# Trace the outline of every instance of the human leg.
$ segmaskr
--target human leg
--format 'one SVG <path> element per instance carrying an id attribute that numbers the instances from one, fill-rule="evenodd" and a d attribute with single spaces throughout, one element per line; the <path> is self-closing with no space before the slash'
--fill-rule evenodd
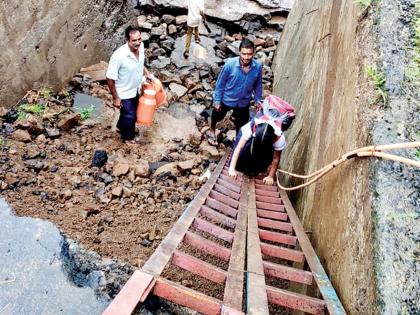
<path id="1" fill-rule="evenodd" d="M 216 111 L 213 107 L 210 123 L 210 128 L 206 134 L 207 139 L 210 145 L 217 145 L 217 139 L 215 133 L 216 128 L 216 124 L 222 120 L 230 109 L 230 108 L 226 106 L 223 104 L 221 104 L 219 111 Z"/>
<path id="2" fill-rule="evenodd" d="M 198 27 L 194 27 L 194 30 L 195 42 L 198 43 L 200 42 L 199 29 Z"/>
<path id="3" fill-rule="evenodd" d="M 138 97 L 122 100 L 122 105 L 120 111 L 120 117 L 117 126 L 120 131 L 122 139 L 125 141 L 133 140 L 135 136 L 136 113 L 138 102 Z"/>
<path id="4" fill-rule="evenodd" d="M 248 123 L 249 119 L 249 107 L 244 107 L 246 108 L 235 108 L 232 115 L 234 119 L 235 127 L 237 135 L 241 127 L 247 123 Z"/>
<path id="5" fill-rule="evenodd" d="M 189 51 L 191 43 L 192 36 L 193 30 L 193 28 L 188 26 L 187 31 L 185 46 L 184 53 L 184 57 L 187 58 L 188 58 L 189 54 Z"/>

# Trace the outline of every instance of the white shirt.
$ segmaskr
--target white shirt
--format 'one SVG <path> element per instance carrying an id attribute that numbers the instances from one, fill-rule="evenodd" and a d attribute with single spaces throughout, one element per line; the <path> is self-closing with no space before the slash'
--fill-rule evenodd
<path id="1" fill-rule="evenodd" d="M 279 151 L 283 150 L 286 146 L 286 143 L 284 135 L 280 130 L 280 134 L 279 134 L 278 130 L 274 129 L 275 131 L 276 136 L 278 136 L 278 138 L 273 144 L 273 146 L 274 150 Z M 253 134 L 253 132 L 251 128 L 251 121 L 241 127 L 242 135 L 245 139 L 245 140 L 249 140 Z"/>
<path id="2" fill-rule="evenodd" d="M 115 81 L 116 89 L 118 95 L 120 99 L 127 99 L 134 98 L 137 94 L 143 76 L 144 68 L 144 46 L 141 42 L 139 49 L 139 56 L 138 60 L 130 50 L 127 43 L 120 47 L 112 54 L 107 71 L 106 77 Z"/>
<path id="3" fill-rule="evenodd" d="M 204 0 L 185 0 L 183 5 L 188 5 L 188 10 L 187 25 L 190 27 L 197 27 L 200 25 L 202 18 L 200 11 L 204 11 Z"/>

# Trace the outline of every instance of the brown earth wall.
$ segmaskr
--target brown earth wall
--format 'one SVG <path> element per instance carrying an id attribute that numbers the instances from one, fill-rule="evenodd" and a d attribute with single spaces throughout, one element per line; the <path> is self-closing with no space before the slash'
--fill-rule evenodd
<path id="1" fill-rule="evenodd" d="M 123 30 L 126 22 L 132 19 L 133 10 L 131 1 L 105 0 L 94 1 L 68 0 L 32 0 L 28 1 L 0 1 L 0 40 L 1 44 L 0 59 L 0 106 L 11 107 L 28 89 L 41 87 L 47 85 L 58 88 L 67 82 L 81 67 L 89 65 L 102 59 L 106 61 L 113 49 L 123 41 Z"/>
<path id="2" fill-rule="evenodd" d="M 292 128 L 287 135 L 288 146 L 282 157 L 281 168 L 300 174 L 308 174 L 321 168 L 346 152 L 368 144 L 370 140 L 367 124 L 361 117 L 361 109 L 366 101 L 366 96 L 361 93 L 362 85 L 363 61 L 358 50 L 361 39 L 357 34 L 358 16 L 358 9 L 352 1 L 336 0 L 308 0 L 296 2 L 290 14 L 276 53 L 273 68 L 275 73 L 274 92 L 295 106 L 297 110 L 297 116 Z M 375 286 L 373 272 L 371 199 L 368 186 L 369 162 L 359 160 L 340 167 L 334 170 L 315 184 L 291 194 L 306 229 L 311 232 L 311 240 L 336 289 L 342 302 L 349 314 L 375 314 Z M 290 184 L 301 183 L 283 178 L 284 182 Z"/>

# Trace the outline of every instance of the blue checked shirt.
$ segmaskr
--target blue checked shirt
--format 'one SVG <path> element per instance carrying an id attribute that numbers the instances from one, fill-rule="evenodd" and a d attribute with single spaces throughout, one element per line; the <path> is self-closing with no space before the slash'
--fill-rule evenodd
<path id="1" fill-rule="evenodd" d="M 238 107 L 243 108 L 249 106 L 252 96 L 254 97 L 255 102 L 259 102 L 262 97 L 262 64 L 253 59 L 248 73 L 244 72 L 240 64 L 239 57 L 232 58 L 229 58 L 225 63 L 217 79 L 216 88 L 214 92 L 213 101 L 216 105 L 222 103 L 230 107 Z"/>

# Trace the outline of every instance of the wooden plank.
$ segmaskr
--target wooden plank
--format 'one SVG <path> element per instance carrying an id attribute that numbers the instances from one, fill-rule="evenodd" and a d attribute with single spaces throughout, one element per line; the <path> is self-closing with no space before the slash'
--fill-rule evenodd
<path id="1" fill-rule="evenodd" d="M 273 191 L 267 190 L 256 189 L 256 196 L 265 196 L 274 197 L 278 197 L 280 196 L 277 190 Z"/>
<path id="2" fill-rule="evenodd" d="M 273 287 L 267 286 L 267 290 L 268 300 L 272 303 L 293 309 L 302 311 L 311 314 L 316 314 L 318 315 L 325 314 L 325 302 L 321 300 L 296 293 L 280 289 Z"/>
<path id="3" fill-rule="evenodd" d="M 234 234 L 234 240 L 232 247 L 231 258 L 229 262 L 228 273 L 224 294 L 224 305 L 237 310 L 242 310 L 243 291 L 245 266 L 246 244 L 247 209 L 248 199 L 249 179 L 244 179 L 241 196 L 239 200 L 240 202 L 238 210 L 237 225 Z"/>
<path id="4" fill-rule="evenodd" d="M 270 203 L 277 204 L 281 205 L 282 203 L 282 202 L 281 198 L 277 197 L 264 196 L 260 195 L 261 196 L 256 196 L 256 201 L 260 201 Z"/>
<path id="5" fill-rule="evenodd" d="M 278 192 L 277 191 L 277 186 L 271 186 L 263 184 L 255 184 L 255 188 L 259 190 L 272 191 Z"/>
<path id="6" fill-rule="evenodd" d="M 180 305 L 185 306 L 206 315 L 216 315 L 220 314 L 222 303 L 220 300 L 210 297 L 199 292 L 173 282 L 162 278 L 158 278 L 155 285 L 153 293 L 157 296 L 161 297 Z"/>
<path id="7" fill-rule="evenodd" d="M 184 236 L 197 214 L 212 188 L 218 179 L 218 177 L 227 161 L 230 151 L 228 149 L 225 154 L 214 171 L 212 177 L 206 182 L 197 195 L 190 203 L 184 212 L 167 235 L 162 241 L 158 247 L 142 268 L 143 271 L 157 277 L 159 276 L 171 258 L 173 253 L 184 237 Z"/>
<path id="8" fill-rule="evenodd" d="M 289 216 L 289 219 L 293 226 L 301 248 L 305 255 L 306 260 L 313 275 L 315 281 L 326 304 L 328 311 L 331 315 L 337 315 L 346 314 L 346 313 L 329 279 L 310 242 L 298 217 L 285 191 L 280 190 L 280 195 L 283 201 L 286 211 Z"/>
<path id="9" fill-rule="evenodd" d="M 255 187 L 252 179 L 249 187 L 248 208 L 248 223 L 247 246 L 247 314 L 269 314 L 267 294 L 266 293 L 266 289 L 262 257 L 258 229 L 255 199 Z"/>
<path id="10" fill-rule="evenodd" d="M 224 284 L 226 280 L 227 273 L 223 270 L 205 262 L 197 258 L 187 254 L 179 251 L 175 251 L 172 257 L 171 263 L 183 269 L 188 271 L 219 284 Z"/>

